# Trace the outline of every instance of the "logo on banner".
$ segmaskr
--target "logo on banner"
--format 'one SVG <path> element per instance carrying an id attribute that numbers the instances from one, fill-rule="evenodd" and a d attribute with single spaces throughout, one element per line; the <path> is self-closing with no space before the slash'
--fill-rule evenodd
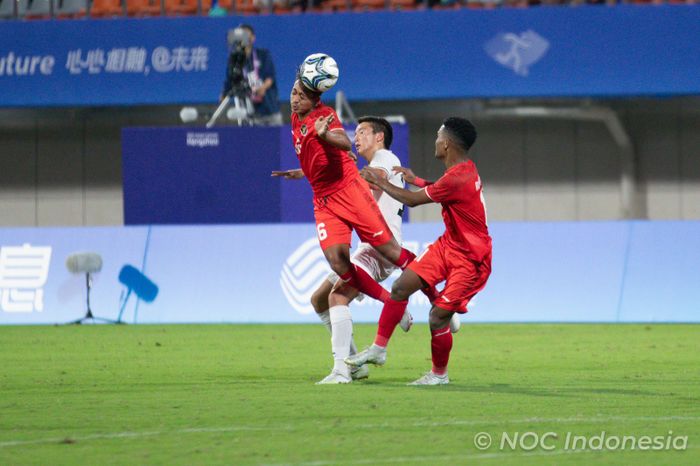
<path id="1" fill-rule="evenodd" d="M 216 132 L 186 132 L 186 145 L 189 147 L 197 147 L 201 148 L 208 147 L 219 147 L 219 134 Z"/>
<path id="2" fill-rule="evenodd" d="M 527 76 L 529 72 L 529 67 L 535 64 L 545 55 L 550 45 L 547 40 L 532 30 L 527 30 L 519 35 L 512 33 L 501 33 L 487 42 L 484 46 L 486 53 L 497 62 L 505 67 L 510 69 L 520 76 Z"/>
<path id="3" fill-rule="evenodd" d="M 280 284 L 283 292 L 290 305 L 301 314 L 308 314 L 314 311 L 310 301 L 312 294 L 328 276 L 330 268 L 320 247 L 317 238 L 313 237 L 306 241 L 300 246 L 288 257 L 283 265 L 281 273 Z"/>
<path id="4" fill-rule="evenodd" d="M 0 309 L 5 312 L 12 313 L 30 313 L 35 311 L 42 312 L 44 291 L 43 287 L 47 281 L 52 250 L 50 246 L 33 246 L 26 243 L 21 246 L 4 246 L 0 248 Z"/>

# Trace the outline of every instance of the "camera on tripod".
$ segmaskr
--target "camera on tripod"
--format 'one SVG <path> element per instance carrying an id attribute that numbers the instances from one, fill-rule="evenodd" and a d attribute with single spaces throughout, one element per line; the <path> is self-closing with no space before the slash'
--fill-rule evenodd
<path id="1" fill-rule="evenodd" d="M 227 42 L 230 52 L 228 64 L 228 73 L 231 78 L 232 86 L 229 95 L 237 95 L 240 97 L 250 97 L 252 93 L 250 85 L 244 73 L 244 69 L 248 56 L 247 50 L 252 44 L 249 32 L 244 27 L 238 27 L 227 32 Z"/>
<path id="2" fill-rule="evenodd" d="M 227 42 L 229 50 L 227 77 L 231 84 L 220 104 L 206 125 L 207 129 L 215 124 L 221 113 L 228 108 L 226 113 L 228 119 L 237 121 L 238 125 L 251 124 L 255 110 L 251 99 L 253 95 L 251 85 L 246 74 L 245 66 L 248 60 L 249 50 L 252 45 L 252 39 L 250 33 L 245 27 L 240 26 L 227 32 Z M 185 121 L 190 118 L 189 114 L 185 116 L 180 116 Z"/>

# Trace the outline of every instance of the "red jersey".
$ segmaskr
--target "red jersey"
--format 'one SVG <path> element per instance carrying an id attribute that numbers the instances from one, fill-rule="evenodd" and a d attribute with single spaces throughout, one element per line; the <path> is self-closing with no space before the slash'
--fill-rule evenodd
<path id="1" fill-rule="evenodd" d="M 442 203 L 442 214 L 446 230 L 443 237 L 449 246 L 465 252 L 471 258 L 478 262 L 482 262 L 484 258 L 490 254 L 492 246 L 491 238 L 488 231 L 485 206 L 480 177 L 472 160 L 451 166 L 441 178 L 433 184 L 426 187 L 425 191 L 432 201 Z"/>
<path id="2" fill-rule="evenodd" d="M 342 189 L 359 176 L 359 172 L 354 162 L 346 152 L 331 145 L 320 138 L 317 134 L 315 128 L 315 122 L 319 117 L 333 115 L 333 120 L 329 127 L 329 131 L 337 131 L 343 129 L 335 110 L 319 102 L 317 106 L 301 121 L 296 113 L 292 113 L 291 119 L 294 148 L 299 159 L 302 171 L 310 183 L 316 198 L 330 195 Z"/>

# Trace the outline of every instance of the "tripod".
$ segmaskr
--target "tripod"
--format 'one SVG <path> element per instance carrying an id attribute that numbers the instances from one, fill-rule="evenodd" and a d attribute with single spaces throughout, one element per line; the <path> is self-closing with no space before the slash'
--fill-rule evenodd
<path id="1" fill-rule="evenodd" d="M 248 125 L 252 125 L 253 122 L 250 117 L 254 114 L 254 107 L 250 97 L 252 91 L 249 84 L 244 80 L 242 71 L 235 71 L 236 78 L 233 86 L 219 105 L 209 121 L 206 124 L 206 128 L 211 128 L 220 116 L 227 108 L 233 99 L 233 108 L 229 109 L 227 113 L 228 118 L 237 120 L 238 126 Z"/>
<path id="2" fill-rule="evenodd" d="M 109 323 L 114 323 L 119 324 L 123 323 L 121 320 L 121 313 L 120 316 L 120 320 L 113 320 L 94 316 L 91 310 L 90 301 L 90 293 L 92 285 L 92 277 L 90 272 L 86 272 L 86 295 L 87 311 L 85 316 L 79 319 L 67 323 L 70 324 L 81 324 L 90 319 L 94 322 L 99 321 Z"/>

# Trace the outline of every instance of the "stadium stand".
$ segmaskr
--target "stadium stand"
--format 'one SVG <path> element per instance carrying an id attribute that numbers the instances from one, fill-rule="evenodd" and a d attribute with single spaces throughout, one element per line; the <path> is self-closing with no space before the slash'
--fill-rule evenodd
<path id="1" fill-rule="evenodd" d="M 92 4 L 90 8 L 89 15 L 96 18 L 103 17 L 116 17 L 124 15 L 124 6 L 121 0 L 93 0 Z"/>
<path id="2" fill-rule="evenodd" d="M 126 0 L 127 12 L 128 16 L 139 17 L 162 15 L 163 7 L 161 0 Z"/>
<path id="3" fill-rule="evenodd" d="M 175 16 L 192 15 L 197 14 L 199 9 L 204 7 L 203 1 L 201 5 L 197 0 L 165 0 L 165 13 L 169 16 Z M 210 1 L 209 4 L 210 7 Z"/>
<path id="4" fill-rule="evenodd" d="M 86 16 L 87 12 L 87 0 L 54 0 L 54 16 L 59 19 L 78 18 Z"/>
<path id="5" fill-rule="evenodd" d="M 49 18 L 53 15 L 51 0 L 20 0 L 19 4 L 25 4 L 22 9 L 24 12 L 23 18 L 27 19 L 44 19 Z"/>
<path id="6" fill-rule="evenodd" d="M 217 13 L 250 15 L 265 14 L 281 14 L 311 12 L 322 13 L 345 12 L 349 11 L 366 12 L 388 10 L 400 11 L 420 9 L 450 10 L 467 8 L 472 9 L 516 8 L 592 5 L 614 6 L 618 4 L 648 5 L 679 4 L 691 5 L 697 4 L 699 0 L 223 0 L 218 3 Z M 97 18 L 131 16 L 141 17 L 166 15 L 171 16 L 185 16 L 208 15 L 211 8 L 211 0 L 53 0 L 53 4 L 48 0 L 18 0 L 16 9 L 14 0 L 0 0 L 0 19 L 24 19 L 73 18 L 82 17 L 86 15 Z"/>

